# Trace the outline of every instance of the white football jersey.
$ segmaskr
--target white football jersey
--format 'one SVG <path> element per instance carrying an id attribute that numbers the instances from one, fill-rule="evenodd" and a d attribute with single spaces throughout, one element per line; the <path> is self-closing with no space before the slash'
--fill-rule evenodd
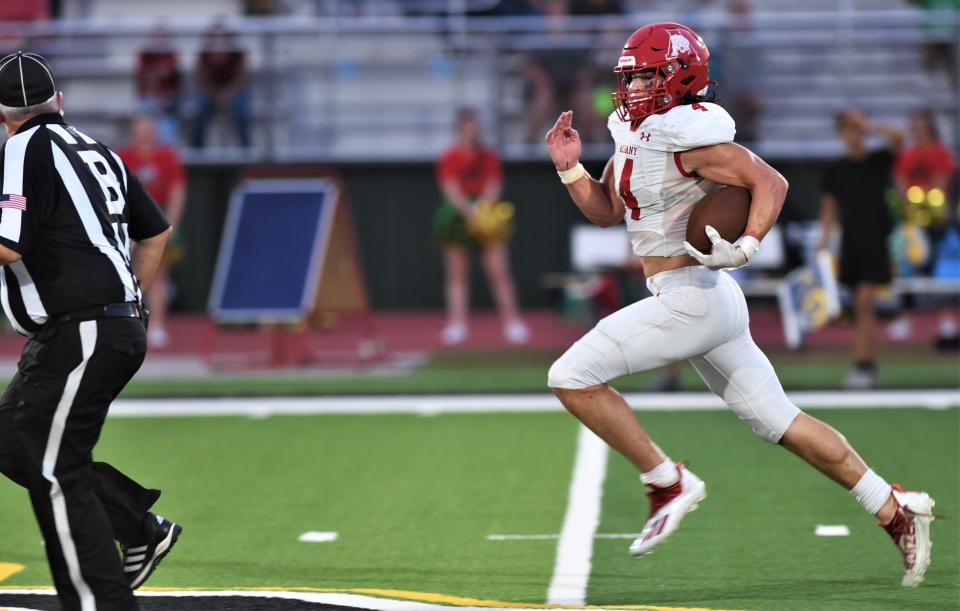
<path id="1" fill-rule="evenodd" d="M 697 176 L 685 174 L 680 163 L 680 153 L 691 149 L 733 141 L 736 123 L 720 105 L 704 102 L 674 107 L 665 113 L 650 115 L 634 130 L 628 122 L 620 121 L 615 112 L 609 117 L 608 126 L 615 143 L 614 176 L 618 196 L 626 207 L 625 220 L 633 251 L 638 256 L 673 256 L 685 254 L 683 244 L 687 222 L 693 205 L 707 193 L 717 188 L 717 184 Z"/>

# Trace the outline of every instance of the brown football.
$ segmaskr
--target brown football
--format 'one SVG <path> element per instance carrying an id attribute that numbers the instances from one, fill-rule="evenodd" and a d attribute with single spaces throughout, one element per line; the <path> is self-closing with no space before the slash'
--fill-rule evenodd
<path id="1" fill-rule="evenodd" d="M 751 199 L 750 191 L 744 187 L 726 186 L 717 189 L 706 195 L 697 202 L 691 211 L 686 229 L 686 240 L 703 253 L 711 253 L 712 245 L 705 232 L 705 227 L 709 225 L 715 228 L 724 239 L 734 242 L 741 237 L 747 223 Z"/>

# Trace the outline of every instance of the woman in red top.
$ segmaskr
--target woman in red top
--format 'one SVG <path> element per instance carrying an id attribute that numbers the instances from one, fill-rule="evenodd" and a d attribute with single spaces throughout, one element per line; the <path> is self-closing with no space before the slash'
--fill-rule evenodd
<path id="1" fill-rule="evenodd" d="M 158 142 L 155 123 L 151 117 L 145 115 L 136 118 L 132 126 L 130 145 L 120 150 L 119 154 L 129 170 L 141 180 L 146 190 L 164 211 L 175 232 L 182 216 L 185 204 L 185 173 L 178 154 L 171 148 Z M 169 266 L 183 256 L 183 250 L 175 236 L 170 241 L 164 256 L 146 293 L 147 300 L 151 313 L 148 337 L 151 346 L 164 347 L 169 341 L 166 325 L 168 300 Z"/>
<path id="2" fill-rule="evenodd" d="M 894 173 L 899 191 L 906 201 L 914 205 L 924 203 L 917 194 L 922 195 L 932 207 L 940 209 L 944 212 L 931 216 L 929 222 L 920 224 L 942 225 L 946 219 L 946 213 L 949 189 L 956 167 L 953 152 L 939 140 L 937 128 L 932 115 L 928 110 L 918 110 L 911 113 L 910 128 L 914 143 L 902 151 L 894 167 Z M 939 195 L 930 196 L 934 188 L 940 191 Z M 910 192 L 911 187 L 919 187 L 922 191 Z"/>
<path id="3" fill-rule="evenodd" d="M 504 327 L 504 336 L 510 343 L 521 344 L 529 340 L 529 330 L 520 318 L 508 262 L 506 244 L 507 230 L 494 237 L 486 236 L 481 240 L 479 228 L 484 220 L 475 207 L 482 201 L 487 207 L 499 201 L 502 184 L 502 170 L 499 155 L 492 149 L 485 147 L 481 138 L 478 118 L 474 110 L 463 110 L 458 113 L 456 126 L 457 140 L 439 159 L 436 169 L 437 179 L 444 197 L 435 217 L 435 237 L 443 250 L 446 273 L 446 286 L 447 324 L 441 333 L 444 345 L 457 345 L 467 340 L 469 251 L 480 250 L 482 260 Z"/>
<path id="4" fill-rule="evenodd" d="M 910 119 L 911 145 L 902 151 L 893 169 L 898 191 L 906 205 L 905 216 L 925 228 L 932 253 L 931 259 L 936 259 L 950 223 L 951 184 L 957 171 L 953 152 L 941 142 L 933 115 L 929 110 L 919 109 L 912 113 Z M 937 347 L 943 349 L 960 349 L 960 326 L 949 303 L 940 308 Z M 900 340 L 909 336 L 911 324 L 905 313 L 888 326 L 888 331 L 893 339 Z M 933 268 L 935 261 L 931 261 L 929 267 Z"/>

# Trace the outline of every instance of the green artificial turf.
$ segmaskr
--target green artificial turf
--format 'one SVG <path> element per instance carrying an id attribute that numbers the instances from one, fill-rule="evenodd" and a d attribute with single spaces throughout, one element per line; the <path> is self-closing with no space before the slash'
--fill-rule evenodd
<path id="1" fill-rule="evenodd" d="M 491 352 L 446 352 L 435 354 L 426 365 L 412 370 L 377 375 L 325 372 L 321 375 L 286 371 L 281 375 L 236 375 L 226 374 L 198 379 L 153 379 L 135 378 L 124 392 L 123 397 L 205 396 L 349 394 L 514 393 L 547 392 L 546 381 L 547 370 L 558 354 L 539 351 Z M 942 354 L 924 350 L 901 350 L 883 355 L 879 364 L 878 379 L 880 388 L 960 388 L 960 362 L 956 355 Z M 834 351 L 800 352 L 771 351 L 769 355 L 786 389 L 835 389 L 840 387 L 850 367 L 847 353 Z M 660 375 L 659 370 L 626 377 L 613 382 L 622 391 L 647 391 Z M 703 391 L 707 388 L 691 366 L 684 364 L 681 370 L 682 390 Z"/>
<path id="2" fill-rule="evenodd" d="M 888 412 L 849 410 L 811 410 L 812 414 L 837 427 L 878 474 L 907 487 L 928 490 L 937 501 L 936 512 L 947 517 L 933 523 L 933 561 L 925 581 L 918 589 L 900 587 L 901 557 L 887 536 L 845 491 L 789 453 L 756 438 L 728 412 L 706 412 L 684 415 L 642 414 L 651 434 L 674 459 L 689 459 L 691 469 L 706 482 L 708 497 L 667 542 L 640 559 L 627 554 L 628 540 L 597 540 L 589 594 L 592 604 L 642 603 L 679 606 L 766 610 L 905 610 L 956 609 L 960 595 L 960 530 L 957 519 L 960 502 L 959 410 L 895 410 Z M 633 468 L 619 456 L 611 457 L 599 532 L 634 532 L 647 504 Z M 817 524 L 849 526 L 849 537 L 818 537 L 813 534 Z"/>
<path id="3" fill-rule="evenodd" d="M 485 415 L 282 417 L 261 420 L 225 418 L 114 419 L 107 422 L 97 455 L 144 483 L 164 490 L 156 510 L 183 524 L 182 540 L 150 581 L 151 586 L 210 587 L 255 586 L 374 587 L 541 601 L 554 566 L 553 543 L 509 547 L 485 540 L 486 535 L 500 532 L 559 531 L 565 511 L 576 442 L 576 423 L 560 414 L 523 414 L 498 418 Z M 26 495 L 5 480 L 0 483 L 0 511 L 5 517 L 4 535 L 0 538 L 0 562 L 16 562 L 29 567 L 2 585 L 36 585 L 50 582 Z M 297 538 L 306 531 L 336 531 L 340 538 L 332 543 L 302 543 Z"/>
<path id="4" fill-rule="evenodd" d="M 285 416 L 266 418 L 110 418 L 96 454 L 146 484 L 165 490 L 156 509 L 184 524 L 183 539 L 149 582 L 151 586 L 200 587 L 261 586 L 339 588 L 388 588 L 517 602 L 544 602 L 555 562 L 556 541 L 487 541 L 485 535 L 559 533 L 564 518 L 577 439 L 577 422 L 564 413 L 355 416 Z M 934 522 L 934 561 L 925 583 L 917 589 L 901 588 L 898 552 L 847 493 L 780 448 L 764 443 L 727 411 L 642 413 L 642 421 L 672 458 L 686 459 L 707 484 L 709 497 L 667 542 L 649 556 L 635 560 L 627 554 L 628 540 L 597 540 L 587 601 L 593 604 L 640 604 L 731 609 L 954 609 L 958 600 L 960 479 L 958 449 L 960 410 L 885 409 L 820 411 L 814 413 L 841 429 L 878 472 L 893 481 L 928 490 L 937 498 L 937 511 L 951 518 Z M 4 515 L 0 561 L 25 564 L 27 569 L 7 579 L 3 587 L 50 584 L 39 534 L 23 490 L 0 480 L 0 514 Z M 635 472 L 621 457 L 611 453 L 598 533 L 637 533 L 646 514 L 646 502 Z M 816 524 L 847 524 L 850 537 L 823 538 L 812 535 Z M 309 530 L 339 532 L 334 543 L 300 543 L 296 537 Z"/>

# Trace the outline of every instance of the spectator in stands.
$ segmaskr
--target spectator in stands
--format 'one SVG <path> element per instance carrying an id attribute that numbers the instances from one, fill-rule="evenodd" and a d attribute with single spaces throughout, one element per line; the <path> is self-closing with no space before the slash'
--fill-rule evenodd
<path id="1" fill-rule="evenodd" d="M 570 14 L 575 15 L 587 15 L 591 16 L 616 15 L 624 13 L 622 4 L 620 0 L 571 0 L 570 7 Z"/>
<path id="2" fill-rule="evenodd" d="M 902 141 L 902 133 L 894 127 L 870 122 L 861 109 L 851 108 L 837 114 L 835 125 L 845 149 L 845 156 L 828 166 L 823 177 L 820 219 L 821 225 L 821 249 L 828 247 L 831 234 L 838 220 L 843 229 L 840 252 L 840 281 L 850 289 L 853 302 L 853 318 L 855 330 L 854 355 L 855 364 L 845 381 L 845 387 L 851 389 L 866 389 L 876 386 L 876 328 L 875 299 L 879 288 L 890 283 L 892 275 L 888 245 L 888 240 L 893 224 L 886 201 L 886 192 L 891 182 L 893 165 Z M 887 140 L 887 148 L 872 151 L 867 149 L 865 139 L 869 133 L 883 134 Z"/>
<path id="3" fill-rule="evenodd" d="M 913 0 L 913 3 L 929 13 L 926 28 L 926 41 L 924 47 L 924 60 L 926 69 L 932 74 L 938 75 L 951 89 L 956 89 L 958 76 L 956 27 L 952 21 L 943 17 L 945 12 L 960 12 L 960 0 Z"/>
<path id="4" fill-rule="evenodd" d="M 240 145 L 248 148 L 250 144 L 250 103 L 249 80 L 246 52 L 237 45 L 234 34 L 218 22 L 207 32 L 205 42 L 197 60 L 198 97 L 191 141 L 192 146 L 201 148 L 205 146 L 207 129 L 217 113 L 227 112 L 233 120 Z"/>
<path id="5" fill-rule="evenodd" d="M 894 171 L 898 191 L 905 206 L 903 217 L 925 229 L 932 256 L 928 266 L 922 271 L 929 272 L 936 266 L 936 256 L 950 226 L 949 203 L 952 199 L 952 183 L 957 167 L 952 151 L 940 141 L 938 130 L 932 112 L 926 109 L 913 111 L 910 120 L 911 145 L 905 148 L 897 160 Z M 937 345 L 942 348 L 960 346 L 960 330 L 951 307 L 941 308 Z M 895 338 L 902 338 L 909 335 L 910 327 L 909 319 L 904 315 L 892 324 L 889 329 Z"/>
<path id="6" fill-rule="evenodd" d="M 12 2 L 4 2 L 0 3 L 0 22 L 23 22 L 46 21 L 51 17 L 49 2 L 46 0 L 17 0 Z"/>
<path id="7" fill-rule="evenodd" d="M 442 340 L 445 345 L 456 345 L 465 341 L 469 333 L 467 324 L 470 251 L 479 250 L 503 325 L 504 336 L 512 344 L 522 344 L 528 341 L 530 333 L 519 314 L 508 258 L 506 243 L 509 236 L 510 222 L 508 204 L 500 203 L 502 180 L 501 160 L 497 152 L 483 144 L 478 114 L 472 108 L 459 111 L 456 120 L 456 142 L 441 155 L 435 171 L 444 198 L 435 216 L 435 238 L 442 248 L 446 273 L 445 291 L 448 321 L 442 332 Z M 480 215 L 483 209 L 504 212 L 500 219 L 493 219 L 497 229 L 485 235 L 479 230 L 491 220 L 489 214 Z"/>
<path id="8" fill-rule="evenodd" d="M 164 256 L 146 293 L 147 303 L 151 313 L 147 336 L 150 346 L 161 348 L 169 343 L 167 319 L 170 265 L 183 258 L 184 253 L 178 226 L 183 214 L 185 205 L 185 173 L 177 151 L 158 141 L 155 121 L 150 115 L 141 115 L 134 119 L 131 131 L 131 142 L 119 154 L 131 172 L 139 177 L 147 191 L 164 211 L 174 233 L 168 243 Z"/>
<path id="9" fill-rule="evenodd" d="M 259 16 L 275 14 L 282 12 L 283 3 L 277 0 L 243 0 L 243 14 L 250 16 Z"/>
<path id="10" fill-rule="evenodd" d="M 729 111 L 736 124 L 736 142 L 752 148 L 759 138 L 760 127 L 765 105 L 763 94 L 764 66 L 765 54 L 757 52 L 757 47 L 743 45 L 743 39 L 751 37 L 755 29 L 752 6 L 746 0 L 731 0 L 725 7 L 730 20 L 730 28 L 722 34 L 724 44 L 718 47 L 715 61 L 711 56 L 711 68 L 717 67 L 716 73 L 713 69 L 710 76 L 718 81 L 718 88 L 721 104 Z"/>
<path id="11" fill-rule="evenodd" d="M 182 80 L 177 53 L 170 41 L 170 34 L 164 27 L 158 26 L 153 32 L 146 46 L 140 50 L 137 57 L 136 84 L 141 112 L 150 114 L 155 119 L 158 137 L 162 142 L 173 143 L 178 140 L 179 128 L 179 110 Z"/>
<path id="12" fill-rule="evenodd" d="M 589 49 L 571 46 L 564 19 L 570 14 L 567 0 L 542 0 L 540 7 L 546 20 L 546 34 L 539 47 L 524 55 L 523 67 L 527 88 L 527 119 L 525 142 L 539 142 L 555 115 L 563 109 L 574 109 L 576 117 L 592 117 L 593 71 Z M 581 138 L 586 142 L 595 141 L 598 135 L 594 133 L 598 120 L 580 124 Z"/>
<path id="13" fill-rule="evenodd" d="M 502 0 L 489 8 L 471 11 L 471 14 L 482 15 L 523 16 L 533 16 L 541 14 L 537 0 Z"/>
<path id="14" fill-rule="evenodd" d="M 51 15 L 48 0 L 1 0 L 0 5 L 0 24 L 6 24 L 10 22 L 41 22 L 49 20 Z M 0 56 L 10 52 L 29 47 L 34 49 L 38 46 L 32 42 L 28 43 L 28 37 L 26 33 L 21 33 L 16 29 L 8 33 L 0 33 Z"/>

